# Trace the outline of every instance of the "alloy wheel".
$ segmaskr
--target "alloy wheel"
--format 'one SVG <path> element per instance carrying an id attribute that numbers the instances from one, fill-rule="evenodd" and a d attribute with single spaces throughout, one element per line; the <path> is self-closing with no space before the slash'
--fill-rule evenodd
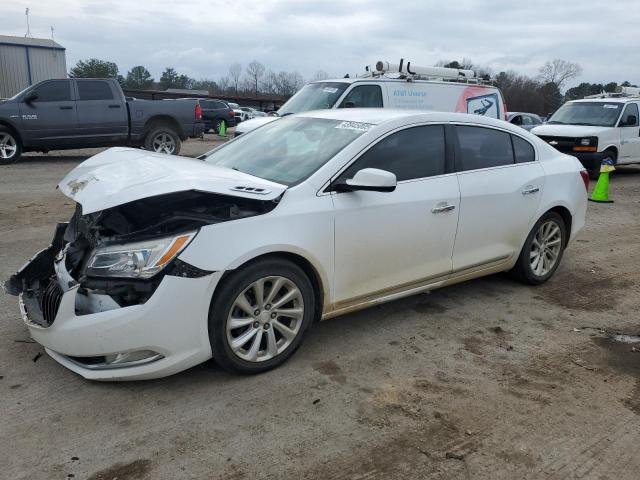
<path id="1" fill-rule="evenodd" d="M 152 144 L 154 151 L 158 153 L 173 154 L 176 147 L 174 139 L 169 134 L 165 133 L 160 133 L 154 137 Z"/>
<path id="2" fill-rule="evenodd" d="M 226 324 L 226 332 L 228 344 L 235 355 L 244 360 L 251 362 L 261 362 L 269 360 L 279 355 L 289 347 L 300 332 L 304 316 L 304 300 L 300 289 L 293 281 L 281 276 L 271 276 L 258 279 L 242 291 L 235 299 L 229 312 Z"/>
<path id="3" fill-rule="evenodd" d="M 0 157 L 4 160 L 8 160 L 14 157 L 17 151 L 17 143 L 15 139 L 12 135 L 4 132 L 0 132 Z"/>
<path id="4" fill-rule="evenodd" d="M 539 277 L 543 277 L 553 270 L 558 260 L 562 246 L 562 232 L 560 227 L 554 220 L 550 220 L 541 224 L 533 238 L 530 254 L 530 260 L 532 272 Z"/>

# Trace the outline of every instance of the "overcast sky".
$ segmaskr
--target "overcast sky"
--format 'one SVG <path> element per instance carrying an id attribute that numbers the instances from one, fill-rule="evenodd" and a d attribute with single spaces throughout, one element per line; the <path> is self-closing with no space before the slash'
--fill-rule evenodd
<path id="1" fill-rule="evenodd" d="M 25 7 L 30 7 L 31 34 L 35 37 L 51 38 L 50 25 L 54 27 L 54 39 L 67 48 L 67 67 L 71 68 L 79 59 L 95 57 L 116 62 L 122 75 L 134 65 L 145 65 L 157 80 L 165 67 L 170 66 L 197 79 L 225 76 L 231 63 L 238 62 L 244 66 L 255 58 L 275 71 L 299 71 L 306 79 L 321 69 L 335 76 L 358 72 L 379 60 L 397 61 L 401 56 L 417 65 L 432 65 L 439 60 L 468 58 L 497 72 L 512 69 L 534 77 L 545 60 L 557 58 L 578 62 L 583 68 L 583 77 L 570 82 L 569 86 L 585 81 L 593 82 L 624 81 L 640 84 L 640 0 L 542 0 L 515 2 L 511 0 L 476 1 L 468 0 L 439 1 L 421 0 L 336 0 L 332 1 L 276 0 L 184 0 L 180 1 L 148 0 L 3 0 L 0 34 L 25 35 Z"/>

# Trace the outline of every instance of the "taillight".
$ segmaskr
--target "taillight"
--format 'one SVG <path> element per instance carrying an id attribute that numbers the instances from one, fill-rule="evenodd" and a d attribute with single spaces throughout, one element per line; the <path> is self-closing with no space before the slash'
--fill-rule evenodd
<path id="1" fill-rule="evenodd" d="M 231 117 L 234 117 L 235 115 L 235 113 L 233 109 L 229 109 L 229 115 L 230 113 Z"/>
<path id="2" fill-rule="evenodd" d="M 581 170 L 580 173 L 581 176 L 585 186 L 585 188 L 588 192 L 589 180 L 589 176 L 587 170 Z"/>
<path id="3" fill-rule="evenodd" d="M 198 104 L 196 104 L 194 113 L 195 115 L 195 119 L 197 120 L 201 120 L 202 118 L 202 109 L 200 105 Z"/>

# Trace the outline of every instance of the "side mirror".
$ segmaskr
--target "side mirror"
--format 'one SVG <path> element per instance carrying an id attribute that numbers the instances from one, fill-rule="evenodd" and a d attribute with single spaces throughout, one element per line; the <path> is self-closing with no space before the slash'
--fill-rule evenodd
<path id="1" fill-rule="evenodd" d="M 366 168 L 358 171 L 352 179 L 348 179 L 344 182 L 338 183 L 334 185 L 334 190 L 339 192 L 362 191 L 391 192 L 395 190 L 397 183 L 395 174 L 384 170 L 372 168 Z"/>
<path id="2" fill-rule="evenodd" d="M 23 98 L 23 101 L 27 104 L 29 104 L 36 100 L 38 97 L 38 92 L 34 90 L 30 92 Z"/>
<path id="3" fill-rule="evenodd" d="M 621 121 L 620 125 L 621 127 L 632 126 L 636 126 L 637 124 L 637 117 L 634 115 L 628 115 L 626 118 Z"/>

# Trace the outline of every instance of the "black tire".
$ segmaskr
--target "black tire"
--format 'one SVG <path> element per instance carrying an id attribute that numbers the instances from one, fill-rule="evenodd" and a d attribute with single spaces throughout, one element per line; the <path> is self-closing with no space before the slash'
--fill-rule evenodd
<path id="1" fill-rule="evenodd" d="M 215 133 L 219 135 L 220 133 L 220 129 L 223 123 L 225 126 L 225 133 L 228 128 L 227 122 L 223 119 L 219 119 L 216 121 L 215 128 Z"/>
<path id="2" fill-rule="evenodd" d="M 214 359 L 224 369 L 235 373 L 248 374 L 258 374 L 272 369 L 284 363 L 300 346 L 306 333 L 314 320 L 315 304 L 316 300 L 312 284 L 303 270 L 295 264 L 285 259 L 271 258 L 261 260 L 233 272 L 223 280 L 215 294 L 210 307 L 208 322 L 209 330 L 209 337 Z M 297 334 L 286 349 L 272 358 L 262 361 L 249 361 L 241 358 L 233 351 L 227 336 L 227 320 L 235 301 L 242 292 L 253 283 L 260 279 L 272 276 L 282 276 L 294 283 L 302 295 L 304 308 L 300 326 Z M 252 325 L 247 325 L 246 330 L 251 329 Z"/>
<path id="3" fill-rule="evenodd" d="M 0 165 L 8 165 L 16 162 L 21 158 L 22 152 L 22 145 L 20 140 L 14 132 L 8 128 L 0 125 L 0 143 L 3 145 L 0 149 Z M 6 146 L 12 147 L 10 152 L 8 148 L 3 147 Z"/>
<path id="4" fill-rule="evenodd" d="M 537 285 L 546 282 L 555 272 L 560 264 L 567 241 L 567 237 L 566 226 L 561 216 L 554 212 L 546 212 L 536 223 L 529 234 L 524 244 L 516 264 L 510 272 L 513 277 L 524 283 L 532 285 Z M 548 222 L 553 222 L 560 228 L 560 245 L 555 262 L 549 271 L 542 275 L 539 275 L 534 272 L 531 261 L 531 255 L 535 236 L 542 225 Z"/>
<path id="5" fill-rule="evenodd" d="M 178 134 L 174 131 L 172 127 L 168 125 L 159 125 L 150 129 L 150 130 L 145 137 L 144 144 L 144 148 L 147 150 L 159 153 L 164 153 L 172 155 L 179 155 L 181 147 L 181 140 Z M 173 148 L 163 151 L 159 151 L 157 141 L 162 138 L 166 138 L 167 136 L 171 138 Z"/>
<path id="6" fill-rule="evenodd" d="M 598 165 L 588 169 L 588 175 L 591 180 L 598 180 L 600 173 L 600 165 Z M 603 154 L 603 159 L 610 158 L 613 160 L 614 166 L 617 162 L 617 156 L 615 150 L 607 149 Z"/>

